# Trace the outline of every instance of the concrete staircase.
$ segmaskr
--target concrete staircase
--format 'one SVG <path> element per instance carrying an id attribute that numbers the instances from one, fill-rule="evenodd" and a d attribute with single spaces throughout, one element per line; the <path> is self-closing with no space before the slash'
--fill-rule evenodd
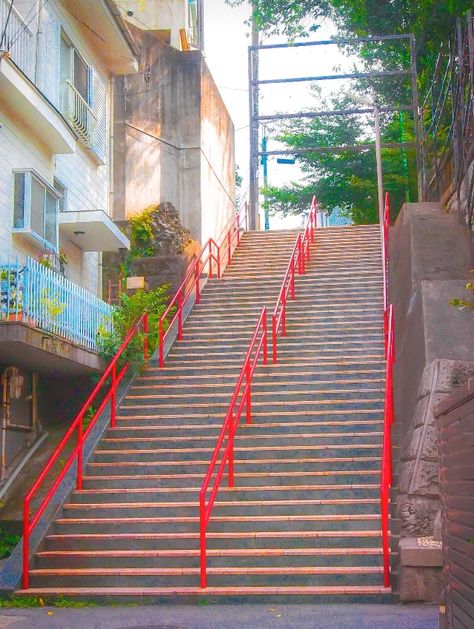
<path id="1" fill-rule="evenodd" d="M 296 232 L 248 232 L 222 280 L 210 282 L 185 324 L 184 340 L 173 345 L 163 370 L 153 366 L 135 380 L 118 413 L 118 427 L 107 432 L 86 469 L 83 492 L 74 491 L 50 529 L 32 563 L 29 593 L 131 598 L 147 595 L 155 599 L 175 597 L 250 596 L 320 597 L 324 602 L 334 597 L 356 600 L 384 600 L 389 594 L 382 586 L 379 490 L 382 433 L 384 369 L 382 325 L 382 285 L 379 232 L 377 226 L 319 229 L 307 275 L 297 278 L 297 300 L 288 306 L 287 337 L 279 342 L 279 364 L 257 369 L 253 391 L 253 425 L 240 425 L 236 440 L 235 490 L 227 490 L 224 479 L 211 519 L 208 536 L 208 589 L 199 589 L 199 526 L 198 495 L 261 305 L 273 309 L 296 236 Z"/>

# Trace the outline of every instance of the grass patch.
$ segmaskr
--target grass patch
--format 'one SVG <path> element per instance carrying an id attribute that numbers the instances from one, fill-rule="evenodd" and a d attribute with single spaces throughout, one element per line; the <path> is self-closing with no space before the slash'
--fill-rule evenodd
<path id="1" fill-rule="evenodd" d="M 0 608 L 33 608 L 49 606 L 57 608 L 85 608 L 94 607 L 95 603 L 91 601 L 87 601 L 70 599 L 62 595 L 60 595 L 54 599 L 49 600 L 36 596 L 16 596 L 6 599 L 0 599 Z"/>
<path id="2" fill-rule="evenodd" d="M 40 607 L 44 606 L 44 602 L 40 597 L 34 596 L 30 596 L 18 597 L 14 596 L 7 599 L 0 599 L 0 608 L 31 608 Z"/>
<path id="3" fill-rule="evenodd" d="M 13 550 L 21 539 L 21 535 L 14 534 L 9 531 L 3 527 L 0 526 L 0 559 L 3 559 L 9 557 Z"/>

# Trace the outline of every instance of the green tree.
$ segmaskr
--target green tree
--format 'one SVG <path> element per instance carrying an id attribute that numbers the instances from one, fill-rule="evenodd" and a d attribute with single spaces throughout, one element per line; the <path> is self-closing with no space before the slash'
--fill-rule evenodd
<path id="1" fill-rule="evenodd" d="M 295 183 L 282 187 L 270 187 L 264 190 L 266 198 L 265 206 L 273 213 L 298 214 L 306 210 L 315 192 L 321 208 L 330 214 L 337 206 L 357 224 L 370 223 L 378 221 L 377 199 L 376 164 L 373 149 L 348 150 L 339 151 L 317 150 L 294 155 L 304 175 L 304 183 Z M 373 132 L 368 124 L 357 115 L 319 117 L 309 120 L 293 120 L 275 127 L 276 139 L 284 143 L 287 149 L 331 147 L 368 144 L 373 145 Z M 414 199 L 416 193 L 416 181 L 414 165 L 415 156 L 413 151 L 405 153 L 400 149 L 383 149 L 384 185 L 393 197 L 393 207 L 400 207 L 406 197 L 406 190 L 410 190 Z M 402 133 L 398 117 L 383 116 L 382 120 L 384 142 L 400 142 Z M 323 101 L 323 108 L 340 110 L 355 107 L 351 95 L 347 94 L 330 102 Z M 412 139 L 413 131 L 409 126 L 404 129 L 403 140 Z"/>

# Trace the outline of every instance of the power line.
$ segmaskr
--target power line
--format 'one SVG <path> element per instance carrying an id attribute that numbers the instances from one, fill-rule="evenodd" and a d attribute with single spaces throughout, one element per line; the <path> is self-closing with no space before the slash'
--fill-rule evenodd
<path id="1" fill-rule="evenodd" d="M 6 20 L 0 41 L 0 51 L 2 48 L 3 42 L 11 15 L 13 8 L 13 0 L 11 0 L 11 2 L 9 6 L 8 14 L 6 18 Z"/>
<path id="2" fill-rule="evenodd" d="M 26 31 L 28 27 L 34 19 L 38 16 L 40 12 L 44 7 L 47 4 L 48 0 L 43 0 L 42 5 L 38 9 L 31 17 L 28 21 L 28 17 L 32 11 L 33 7 L 31 7 L 21 27 L 17 31 L 14 35 L 10 44 L 10 48 L 13 46 L 22 34 L 22 33 Z"/>

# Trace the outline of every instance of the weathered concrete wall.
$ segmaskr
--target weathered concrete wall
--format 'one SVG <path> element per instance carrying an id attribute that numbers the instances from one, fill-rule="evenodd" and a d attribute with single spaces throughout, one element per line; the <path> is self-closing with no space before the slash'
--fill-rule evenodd
<path id="1" fill-rule="evenodd" d="M 433 414 L 434 407 L 446 390 L 466 380 L 473 368 L 474 346 L 474 319 L 469 310 L 459 311 L 449 304 L 452 299 L 469 297 L 464 289 L 472 263 L 469 234 L 456 217 L 445 213 L 440 205 L 431 203 L 405 204 L 390 234 L 390 299 L 395 307 L 396 341 L 397 361 L 394 374 L 396 427 L 394 438 L 398 459 L 392 514 L 392 531 L 403 538 L 432 536 L 436 516 L 440 509 L 439 494 L 439 461 L 436 425 Z M 395 558 L 395 568 L 399 570 L 398 587 L 403 600 L 437 600 L 441 582 L 441 566 L 423 566 L 420 547 L 421 565 L 400 566 Z"/>
<path id="2" fill-rule="evenodd" d="M 235 174 L 234 151 L 222 151 L 223 146 L 234 146 L 234 129 L 233 124 L 229 116 L 221 116 L 222 100 L 213 79 L 208 70 L 204 68 L 201 74 L 201 147 L 202 154 L 201 169 L 202 210 L 201 228 L 202 238 L 204 242 L 210 237 L 219 236 L 227 225 L 232 212 L 235 195 Z"/>
<path id="3" fill-rule="evenodd" d="M 178 209 L 182 223 L 200 243 L 210 236 L 218 237 L 221 226 L 227 224 L 234 209 L 234 133 L 233 124 L 201 54 L 199 51 L 180 52 L 162 43 L 152 35 L 134 29 L 134 35 L 141 40 L 143 52 L 142 73 L 115 80 L 114 177 L 114 219 L 124 219 L 142 210 L 149 205 L 170 202 Z"/>

